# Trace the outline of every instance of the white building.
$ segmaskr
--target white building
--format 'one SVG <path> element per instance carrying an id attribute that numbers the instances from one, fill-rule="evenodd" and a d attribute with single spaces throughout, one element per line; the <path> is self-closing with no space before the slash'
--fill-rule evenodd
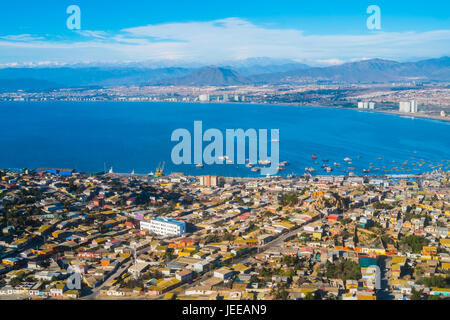
<path id="1" fill-rule="evenodd" d="M 149 221 L 140 221 L 140 230 L 148 230 L 158 235 L 169 236 L 167 235 L 174 236 L 182 236 L 186 231 L 186 223 L 184 222 L 173 219 L 167 219 L 159 217 Z"/>
<path id="2" fill-rule="evenodd" d="M 411 107 L 410 102 L 400 102 L 399 105 L 399 111 L 405 113 L 410 113 L 410 111 Z"/>
<path id="3" fill-rule="evenodd" d="M 399 111 L 405 113 L 414 113 L 418 112 L 418 106 L 416 100 L 411 100 L 413 101 L 405 102 L 400 102 L 399 105 Z"/>
<path id="4" fill-rule="evenodd" d="M 358 109 L 371 109 L 371 110 L 375 109 L 375 103 L 373 102 L 358 102 Z"/>
<path id="5" fill-rule="evenodd" d="M 413 113 L 417 113 L 418 111 L 417 103 L 416 100 L 412 100 L 410 103 L 410 112 Z"/>
<path id="6" fill-rule="evenodd" d="M 210 96 L 207 94 L 201 94 L 203 95 L 199 95 L 199 101 L 202 102 L 209 102 L 210 100 Z"/>

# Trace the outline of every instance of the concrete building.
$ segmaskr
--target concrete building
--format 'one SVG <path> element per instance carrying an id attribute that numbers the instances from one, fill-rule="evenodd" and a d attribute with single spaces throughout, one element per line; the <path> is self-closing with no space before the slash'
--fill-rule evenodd
<path id="1" fill-rule="evenodd" d="M 358 102 L 358 109 L 368 109 L 372 110 L 375 109 L 375 103 L 373 102 Z"/>
<path id="2" fill-rule="evenodd" d="M 148 230 L 156 234 L 166 236 L 170 235 L 173 236 L 182 236 L 186 231 L 186 223 L 184 222 L 173 219 L 167 219 L 158 217 L 150 221 L 140 221 L 140 230 Z"/>
<path id="3" fill-rule="evenodd" d="M 399 111 L 405 113 L 417 113 L 418 111 L 418 106 L 416 100 L 411 100 L 413 101 L 405 102 L 400 102 L 399 105 Z"/>
<path id="4" fill-rule="evenodd" d="M 203 95 L 199 95 L 199 101 L 202 102 L 209 102 L 210 100 L 210 96 L 207 94 L 201 94 Z"/>
<path id="5" fill-rule="evenodd" d="M 200 185 L 208 187 L 216 187 L 218 183 L 218 181 L 217 176 L 201 176 L 200 175 L 199 180 Z"/>

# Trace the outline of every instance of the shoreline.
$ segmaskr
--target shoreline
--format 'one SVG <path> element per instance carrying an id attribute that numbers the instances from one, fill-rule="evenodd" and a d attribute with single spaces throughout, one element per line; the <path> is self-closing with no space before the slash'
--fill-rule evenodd
<path id="1" fill-rule="evenodd" d="M 439 172 L 439 170 L 432 170 L 430 171 L 425 171 L 417 173 L 399 173 L 374 175 L 369 174 L 365 175 L 357 174 L 350 175 L 346 174 L 324 174 L 310 175 L 311 179 L 316 179 L 318 177 L 352 177 L 376 179 L 403 178 L 415 178 Z M 106 176 L 116 178 L 129 178 L 133 177 L 138 179 L 147 178 L 157 179 L 158 177 L 151 176 L 147 174 L 137 173 L 133 174 L 129 173 L 118 173 L 79 171 L 75 170 L 74 175 L 89 176 L 97 175 L 100 176 Z M 306 173 L 297 175 L 296 173 L 292 177 L 279 175 L 269 176 L 257 176 L 253 177 L 249 176 L 242 176 L 222 175 L 212 174 L 213 175 L 227 179 L 253 180 L 270 179 L 292 179 L 304 177 Z M 192 178 L 196 178 L 207 175 L 211 175 L 211 174 L 190 174 L 182 172 L 171 172 L 158 178 L 165 178 L 180 175 Z M 15 168 L 0 168 L 0 171 L 7 172 L 23 172 L 26 170 L 36 173 L 35 169 L 21 168 L 23 169 Z M 441 170 L 440 174 L 449 174 L 450 170 Z M 55 175 L 62 177 L 71 177 L 69 176 Z"/>
<path id="2" fill-rule="evenodd" d="M 437 115 L 430 115 L 418 113 L 403 113 L 398 111 L 382 110 L 377 109 L 369 110 L 337 106 L 315 105 L 302 105 L 295 103 L 267 103 L 239 102 L 235 103 L 225 102 L 190 102 L 178 101 L 174 102 L 170 101 L 131 101 L 111 100 L 87 101 L 65 100 L 48 100 L 46 101 L 0 101 L 0 105 L 3 103 L 46 103 L 51 102 L 53 103 L 58 102 L 95 103 L 101 102 L 114 103 L 162 103 L 166 103 L 170 104 L 174 103 L 187 104 L 204 104 L 227 105 L 246 105 L 277 106 L 285 106 L 305 108 L 319 108 L 326 109 L 345 110 L 369 113 L 374 113 L 398 116 L 400 117 L 416 119 L 433 120 L 444 122 L 450 122 L 450 116 L 444 117 Z"/>

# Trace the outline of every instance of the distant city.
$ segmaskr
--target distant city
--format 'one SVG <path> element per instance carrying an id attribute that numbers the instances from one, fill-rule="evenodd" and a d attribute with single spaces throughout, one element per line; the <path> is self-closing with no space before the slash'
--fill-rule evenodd
<path id="1" fill-rule="evenodd" d="M 427 60 L 416 63 L 420 67 L 415 67 L 407 73 L 404 65 L 379 59 L 350 63 L 335 67 L 309 68 L 303 65 L 300 70 L 298 64 L 276 65 L 272 67 L 252 65 L 252 72 L 267 72 L 276 68 L 287 71 L 274 73 L 254 74 L 247 69 L 244 77 L 234 70 L 221 67 L 206 67 L 198 69 L 135 69 L 131 67 L 123 67 L 113 70 L 97 68 L 97 80 L 88 82 L 76 80 L 79 74 L 92 78 L 92 69 L 74 68 L 48 68 L 44 69 L 24 68 L 14 68 L 0 69 L 0 82 L 5 83 L 0 89 L 0 101 L 127 101 L 231 103 L 284 104 L 296 105 L 350 108 L 362 110 L 407 113 L 415 116 L 445 119 L 450 112 L 450 73 L 450 58 L 444 58 Z M 402 73 L 394 76 L 394 68 L 401 68 Z M 173 77 L 174 70 L 178 70 L 179 77 Z M 441 68 L 439 74 L 434 70 Z M 361 73 L 361 68 L 368 69 Z"/>

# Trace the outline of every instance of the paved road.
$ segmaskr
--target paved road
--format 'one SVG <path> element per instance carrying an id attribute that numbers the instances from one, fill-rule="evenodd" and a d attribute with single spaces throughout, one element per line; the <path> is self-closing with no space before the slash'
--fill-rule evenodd
<path id="1" fill-rule="evenodd" d="M 100 290 L 111 285 L 112 281 L 125 271 L 131 266 L 133 262 L 133 258 L 131 257 L 129 261 L 125 262 L 123 265 L 119 266 L 117 270 L 112 274 L 109 275 L 101 285 L 97 287 L 92 289 L 92 293 L 88 295 L 81 298 L 81 299 L 88 300 L 93 300 L 98 299 L 99 293 L 100 295 Z M 137 251 L 137 255 L 139 255 L 144 252 L 148 251 L 147 247 Z"/>
<path id="2" fill-rule="evenodd" d="M 286 233 L 282 234 L 273 240 L 262 246 L 259 246 L 257 253 L 247 254 L 242 256 L 238 258 L 233 261 L 234 264 L 241 263 L 245 263 L 247 259 L 267 250 L 272 247 L 277 246 L 282 243 L 288 238 L 297 234 L 299 230 L 304 227 L 304 226 L 317 220 L 317 218 L 314 218 L 309 221 L 301 225 L 296 227 L 290 231 Z M 201 276 L 199 279 L 189 284 L 186 288 L 190 288 L 195 286 L 200 282 L 204 281 L 212 275 L 212 271 L 210 271 Z"/>
<path id="3" fill-rule="evenodd" d="M 101 285 L 93 289 L 91 294 L 83 297 L 80 299 L 89 300 L 93 300 L 98 299 L 99 294 L 101 289 L 110 285 L 112 281 L 131 266 L 133 259 L 127 262 L 116 270 L 113 274 L 109 275 Z M 297 234 L 299 230 L 306 225 L 313 222 L 317 221 L 317 218 L 314 218 L 309 221 L 301 225 L 296 227 L 290 231 L 286 233 L 279 235 L 278 237 L 264 245 L 258 247 L 257 253 L 265 251 L 270 248 L 276 246 L 283 243 L 286 239 Z M 212 275 L 212 272 L 208 272 L 203 275 L 197 280 L 187 285 L 188 288 L 193 287 L 199 283 L 204 281 Z M 254 254 L 247 254 L 233 260 L 233 263 L 240 263 L 245 262 L 248 258 L 253 256 L 258 253 Z M 137 252 L 137 255 L 148 250 L 148 248 L 145 248 Z"/>

